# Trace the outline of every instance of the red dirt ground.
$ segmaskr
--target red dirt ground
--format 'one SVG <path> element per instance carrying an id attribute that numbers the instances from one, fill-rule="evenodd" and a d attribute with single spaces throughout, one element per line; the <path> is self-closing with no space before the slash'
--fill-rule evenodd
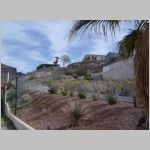
<path id="1" fill-rule="evenodd" d="M 89 114 L 88 115 L 89 117 L 87 121 L 82 121 L 77 127 L 73 128 L 69 127 L 71 123 L 71 118 L 68 117 L 62 110 L 63 107 L 70 101 L 72 101 L 72 98 L 67 96 L 49 95 L 51 94 L 41 95 L 36 95 L 32 94 L 31 96 L 35 99 L 30 103 L 23 107 L 18 110 L 17 116 L 34 128 L 40 130 L 45 130 L 47 129 L 47 125 L 50 125 L 52 130 L 106 130 L 136 130 L 136 126 L 141 114 L 139 110 L 133 107 L 133 104 L 126 103 L 122 102 L 119 102 L 115 105 L 110 105 L 108 104 L 104 101 L 98 100 L 100 101 L 83 100 L 83 102 L 82 103 L 86 105 L 90 110 Z"/>

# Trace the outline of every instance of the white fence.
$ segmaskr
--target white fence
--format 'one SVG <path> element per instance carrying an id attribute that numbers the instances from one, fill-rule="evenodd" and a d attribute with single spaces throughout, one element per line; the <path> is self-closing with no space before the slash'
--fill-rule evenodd
<path id="1" fill-rule="evenodd" d="M 11 113 L 8 103 L 5 104 L 5 109 L 6 115 L 13 123 L 16 128 L 16 129 L 21 130 L 36 130 L 21 120 L 17 117 Z"/>

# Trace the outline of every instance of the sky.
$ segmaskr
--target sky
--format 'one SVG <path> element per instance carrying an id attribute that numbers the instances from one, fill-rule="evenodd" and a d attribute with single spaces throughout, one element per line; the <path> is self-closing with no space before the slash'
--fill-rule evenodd
<path id="1" fill-rule="evenodd" d="M 63 55 L 67 55 L 71 58 L 71 63 L 81 61 L 86 54 L 94 54 L 105 55 L 109 52 L 118 52 L 117 48 L 116 43 L 123 38 L 124 34 L 125 36 L 133 26 L 132 24 L 126 25 L 123 24 L 120 30 L 116 31 L 115 37 L 112 37 L 109 32 L 107 38 L 102 35 L 91 34 L 89 30 L 81 37 L 79 36 L 73 40 L 69 42 L 69 32 L 74 23 L 74 20 L 7 20 L 1 22 L 2 28 L 2 37 L 1 41 L 2 47 L 2 58 L 1 62 L 7 65 L 17 68 L 17 71 L 25 73 L 35 70 L 38 65 L 43 64 L 49 64 L 54 62 L 56 56 L 60 57 Z M 59 61 L 60 65 L 63 64 Z"/>

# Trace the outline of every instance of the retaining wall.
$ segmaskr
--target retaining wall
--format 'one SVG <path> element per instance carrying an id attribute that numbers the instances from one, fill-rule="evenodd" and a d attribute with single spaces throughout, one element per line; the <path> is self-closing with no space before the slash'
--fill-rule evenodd
<path id="1" fill-rule="evenodd" d="M 107 79 L 111 78 L 115 80 L 124 79 L 134 79 L 134 59 L 133 57 L 131 58 L 126 61 L 122 61 L 115 63 L 112 64 L 107 66 L 103 67 L 103 70 L 102 74 L 104 79 Z"/>
<path id="2" fill-rule="evenodd" d="M 9 119 L 10 117 L 10 119 L 13 123 L 16 128 L 16 129 L 21 130 L 36 130 L 21 120 L 17 117 L 11 113 L 8 103 L 5 104 L 5 109 L 6 115 Z"/>

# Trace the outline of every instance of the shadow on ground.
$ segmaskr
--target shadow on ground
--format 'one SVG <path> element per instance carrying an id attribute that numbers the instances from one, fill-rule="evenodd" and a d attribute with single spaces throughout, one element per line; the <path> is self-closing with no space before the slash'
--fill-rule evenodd
<path id="1" fill-rule="evenodd" d="M 11 120 L 7 117 L 3 115 L 2 117 L 1 115 L 1 130 L 16 130 L 16 129 L 14 125 Z"/>

